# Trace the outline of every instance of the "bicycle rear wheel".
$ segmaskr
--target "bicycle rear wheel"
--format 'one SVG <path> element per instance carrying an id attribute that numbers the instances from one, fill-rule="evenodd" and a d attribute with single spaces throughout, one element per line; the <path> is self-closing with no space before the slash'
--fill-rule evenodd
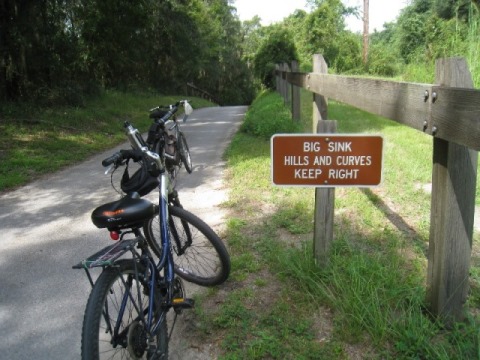
<path id="1" fill-rule="evenodd" d="M 193 172 L 193 167 L 190 153 L 186 139 L 183 133 L 179 131 L 178 143 L 178 147 L 180 158 L 180 159 L 184 165 L 186 170 L 189 174 Z"/>
<path id="2" fill-rule="evenodd" d="M 144 324 L 148 310 L 148 288 L 144 280 L 140 280 L 145 270 L 141 265 L 137 263 L 137 268 L 139 272 L 138 281 L 135 273 L 134 260 L 120 260 L 112 267 L 106 268 L 101 274 L 95 284 L 87 304 L 82 331 L 82 360 L 119 359 L 168 359 L 168 340 L 166 318 L 162 322 L 155 337 L 149 339 Z M 155 319 L 159 318 L 159 305 L 153 314 Z M 154 297 L 160 302 L 160 293 Z"/>
<path id="3" fill-rule="evenodd" d="M 230 258 L 227 250 L 221 239 L 218 236 L 207 224 L 193 214 L 177 206 L 169 206 L 169 231 L 174 260 L 174 267 L 175 273 L 187 281 L 203 286 L 212 286 L 221 284 L 228 278 L 230 271 Z M 162 252 L 158 215 L 146 222 L 144 229 L 145 236 L 149 245 L 154 253 L 160 257 Z"/>

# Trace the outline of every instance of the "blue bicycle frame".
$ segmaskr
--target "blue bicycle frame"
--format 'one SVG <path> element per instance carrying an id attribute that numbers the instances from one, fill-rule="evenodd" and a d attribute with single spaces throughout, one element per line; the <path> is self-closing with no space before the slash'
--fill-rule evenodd
<path id="1" fill-rule="evenodd" d="M 139 314 L 147 315 L 146 319 L 140 315 L 134 321 L 141 321 L 151 336 L 155 336 L 168 311 L 173 305 L 173 284 L 175 276 L 174 269 L 174 259 L 170 247 L 168 203 L 168 197 L 170 190 L 170 179 L 163 166 L 158 177 L 159 201 L 158 209 L 161 234 L 161 242 L 163 251 L 157 263 L 148 249 L 143 236 L 138 229 L 122 234 L 120 241 L 101 250 L 73 267 L 78 269 L 83 268 L 86 272 L 88 278 L 93 288 L 94 283 L 89 271 L 91 268 L 115 266 L 115 260 L 130 251 L 135 259 L 146 259 L 149 277 L 148 281 L 149 293 L 148 312 L 143 308 L 141 301 L 136 301 L 135 297 L 140 298 L 140 288 L 137 294 L 131 293 L 131 285 L 122 276 L 122 282 L 125 289 L 122 299 L 115 327 L 112 332 L 114 338 L 119 337 L 119 330 L 129 298 Z M 154 298 L 159 294 L 154 290 L 158 289 L 158 282 L 162 278 L 162 283 L 167 289 L 167 297 L 161 300 Z M 156 305 L 160 304 L 164 310 L 159 319 L 154 324 L 154 313 L 159 311 Z M 110 317 L 108 313 L 108 308 L 104 308 L 104 315 L 107 326 L 111 329 Z M 124 235 L 134 232 L 135 239 L 123 239 Z M 138 243 L 143 243 L 141 255 L 135 248 Z M 139 283 L 137 263 L 135 261 L 135 276 L 138 284 Z M 160 273 L 163 269 L 163 280 Z"/>
<path id="2" fill-rule="evenodd" d="M 161 323 L 164 319 L 166 311 L 154 325 L 153 322 L 153 312 L 155 308 L 155 291 L 157 278 L 160 278 L 160 271 L 164 269 L 164 278 L 165 284 L 169 290 L 167 293 L 168 297 L 164 303 L 168 310 L 172 304 L 173 294 L 174 266 L 172 252 L 167 250 L 162 252 L 161 257 L 156 265 L 150 254 L 147 255 L 149 259 L 149 272 L 151 275 L 149 281 L 149 286 L 150 290 L 149 297 L 148 313 L 146 329 L 149 329 L 150 335 L 155 335 Z M 159 183 L 159 218 L 160 224 L 162 249 L 170 249 L 170 240 L 168 226 L 168 205 L 169 179 L 164 170 L 158 177 Z M 124 308 L 123 303 L 126 304 L 128 296 L 132 296 L 129 292 L 125 292 L 120 313 L 119 314 L 119 320 L 123 319 Z M 140 309 L 139 314 L 143 313 L 143 309 Z M 141 306 L 141 302 L 137 305 Z"/>
<path id="3" fill-rule="evenodd" d="M 164 272 L 165 285 L 169 288 L 167 303 L 169 308 L 172 303 L 173 291 L 174 269 L 173 258 L 170 248 L 170 240 L 168 226 L 168 206 L 169 178 L 164 169 L 158 178 L 159 182 L 159 220 L 160 224 L 162 249 L 165 249 L 155 268 L 156 269 L 151 269 L 150 289 L 149 308 L 147 328 L 151 329 L 153 316 L 154 300 L 155 277 L 156 275 L 160 276 L 159 272 L 162 268 Z M 163 318 L 163 315 L 151 331 L 151 335 L 155 334 Z M 154 264 L 153 262 L 149 262 L 150 266 Z"/>

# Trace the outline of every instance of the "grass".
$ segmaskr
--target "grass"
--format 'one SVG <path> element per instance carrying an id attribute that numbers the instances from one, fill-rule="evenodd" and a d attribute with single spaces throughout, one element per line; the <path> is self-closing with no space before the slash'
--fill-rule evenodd
<path id="1" fill-rule="evenodd" d="M 347 359 L 351 358 L 394 359 L 479 359 L 480 260 L 477 239 L 474 244 L 471 273 L 471 291 L 467 305 L 469 317 L 449 330 L 425 313 L 426 254 L 429 226 L 430 197 L 426 191 L 431 177 L 431 139 L 418 132 L 338 103 L 329 102 L 329 118 L 338 120 L 338 133 L 380 133 L 385 139 L 384 179 L 381 186 L 373 189 L 338 188 L 336 192 L 335 239 L 327 267 L 319 268 L 312 258 L 314 191 L 308 188 L 273 187 L 270 178 L 270 153 L 269 132 L 283 132 L 287 112 L 277 94 L 265 93 L 252 106 L 247 117 L 251 123 L 235 136 L 225 155 L 228 165 L 228 186 L 231 190 L 226 205 L 233 215 L 228 219 L 226 235 L 232 259 L 232 276 L 222 289 L 214 289 L 198 298 L 195 323 L 199 328 L 197 336 L 207 342 L 216 339 L 221 349 L 220 359 Z M 148 128 L 147 110 L 156 104 L 173 102 L 176 97 L 161 97 L 151 94 L 136 95 L 107 92 L 83 108 L 41 109 L 14 106 L 2 107 L 0 127 L 0 191 L 10 189 L 124 141 L 122 124 L 127 118 L 143 131 Z M 311 117 L 311 94 L 305 91 L 302 95 L 302 127 L 308 131 Z M 194 101 L 196 107 L 202 106 L 200 101 Z M 280 118 L 281 128 L 274 124 Z M 269 122 L 259 127 L 257 122 Z"/>
<path id="2" fill-rule="evenodd" d="M 137 94 L 130 94 L 108 91 L 91 100 L 84 107 L 78 108 L 67 107 L 61 108 L 39 108 L 33 105 L 19 104 L 3 104 L 0 113 L 0 192 L 23 185 L 42 175 L 51 173 L 66 166 L 71 165 L 83 160 L 87 157 L 125 141 L 123 126 L 125 120 L 130 121 L 142 131 L 146 131 L 151 121 L 148 117 L 148 109 L 161 104 L 166 105 L 179 100 L 179 96 L 161 96 L 153 93 Z M 196 99 L 192 102 L 194 107 L 210 106 L 210 103 L 200 99 Z"/>
<path id="3" fill-rule="evenodd" d="M 232 277 L 226 285 L 228 296 L 220 305 L 207 307 L 197 313 L 200 324 L 207 333 L 221 335 L 222 359 L 347 359 L 351 358 L 396 359 L 479 359 L 480 325 L 478 314 L 480 308 L 478 259 L 474 250 L 471 284 L 472 290 L 467 307 L 469 314 L 465 322 L 456 323 L 452 329 L 447 329 L 438 321 L 433 321 L 425 310 L 426 251 L 428 244 L 430 201 L 426 191 L 431 177 L 431 139 L 418 132 L 338 103 L 330 102 L 329 117 L 338 120 L 338 132 L 371 133 L 382 134 L 385 139 L 384 179 L 381 186 L 373 189 L 336 188 L 335 241 L 326 267 L 320 269 L 313 260 L 312 242 L 314 199 L 313 189 L 273 187 L 270 180 L 270 155 L 269 140 L 244 132 L 237 133 L 226 153 L 230 193 L 227 205 L 232 213 L 227 225 L 227 238 L 232 258 Z M 311 97 L 303 93 L 302 120 L 305 129 L 310 129 Z M 278 95 L 262 94 L 262 106 L 278 104 Z M 250 121 L 270 121 L 280 110 L 276 109 Z M 211 297 L 201 298 L 199 304 L 211 301 Z M 258 112 L 255 102 L 250 113 Z"/>

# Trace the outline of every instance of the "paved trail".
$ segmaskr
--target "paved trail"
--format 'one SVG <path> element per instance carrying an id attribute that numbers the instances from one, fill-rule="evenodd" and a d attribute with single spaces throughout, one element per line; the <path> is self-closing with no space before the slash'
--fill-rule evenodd
<path id="1" fill-rule="evenodd" d="M 101 160 L 118 149 L 113 149 L 72 167 L 18 189 L 0 196 L 0 358 L 12 360 L 60 360 L 80 358 L 80 340 L 83 315 L 90 288 L 83 272 L 70 267 L 110 243 L 108 232 L 96 229 L 90 221 L 92 208 L 119 197 L 110 186 L 110 178 L 104 175 Z M 225 198 L 226 192 L 222 180 L 224 165 L 221 158 L 226 146 L 241 122 L 247 107 L 219 107 L 196 110 L 182 127 L 187 137 L 194 164 L 194 171 L 190 176 L 182 169 L 177 186 L 184 207 L 196 214 L 217 230 L 221 228 L 224 215 L 218 206 Z M 188 344 L 176 341 L 172 343 L 172 359 L 208 359 L 208 349 L 189 349 Z M 189 325 L 180 323 L 179 333 Z M 126 148 L 126 144 L 118 148 Z"/>

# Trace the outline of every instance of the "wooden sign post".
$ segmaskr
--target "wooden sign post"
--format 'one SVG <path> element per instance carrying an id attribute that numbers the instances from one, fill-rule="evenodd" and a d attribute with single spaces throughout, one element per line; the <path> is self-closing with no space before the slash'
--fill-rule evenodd
<path id="1" fill-rule="evenodd" d="M 271 171 L 273 184 L 281 186 L 310 186 L 316 188 L 316 203 L 314 233 L 314 256 L 319 266 L 324 266 L 327 262 L 327 256 L 333 236 L 334 188 L 340 186 L 370 187 L 380 185 L 382 178 L 383 152 L 383 138 L 379 136 L 340 135 L 331 133 L 313 134 L 294 135 L 290 134 L 274 135 L 271 140 Z M 318 124 L 330 125 L 332 129 L 336 126 L 334 121 L 322 121 Z M 328 130 L 328 126 L 324 126 L 325 130 Z"/>

